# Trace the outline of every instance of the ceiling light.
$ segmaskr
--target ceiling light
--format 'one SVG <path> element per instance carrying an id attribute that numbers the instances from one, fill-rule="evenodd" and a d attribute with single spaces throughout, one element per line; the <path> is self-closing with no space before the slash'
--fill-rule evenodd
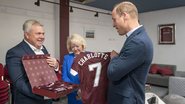
<path id="1" fill-rule="evenodd" d="M 40 6 L 40 0 L 37 0 L 34 4 L 38 6 Z"/>
<path id="2" fill-rule="evenodd" d="M 98 17 L 99 16 L 97 11 L 96 14 L 93 16 Z"/>
<path id="3" fill-rule="evenodd" d="M 73 12 L 73 9 L 71 5 L 70 8 L 70 12 Z"/>

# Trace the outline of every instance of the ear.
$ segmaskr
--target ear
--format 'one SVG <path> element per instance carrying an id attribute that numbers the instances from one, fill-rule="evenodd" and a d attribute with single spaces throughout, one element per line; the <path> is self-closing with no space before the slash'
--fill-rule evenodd
<path id="1" fill-rule="evenodd" d="M 83 44 L 82 47 L 83 51 L 85 48 L 85 46 Z"/>
<path id="2" fill-rule="evenodd" d="M 29 33 L 28 32 L 24 32 L 24 35 L 27 40 L 29 37 Z"/>
<path id="3" fill-rule="evenodd" d="M 124 20 L 129 18 L 130 15 L 126 12 L 123 12 L 122 15 Z"/>
<path id="4" fill-rule="evenodd" d="M 126 15 L 124 11 L 120 16 L 123 20 L 125 16 Z"/>

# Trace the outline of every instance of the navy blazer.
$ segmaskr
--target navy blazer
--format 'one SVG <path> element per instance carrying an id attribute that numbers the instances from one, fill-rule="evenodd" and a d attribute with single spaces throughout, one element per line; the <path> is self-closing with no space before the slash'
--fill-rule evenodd
<path id="1" fill-rule="evenodd" d="M 153 47 L 152 43 L 145 30 L 143 26 L 134 31 L 126 40 L 118 56 L 111 59 L 110 63 L 108 67 L 108 78 L 110 81 L 109 85 L 108 98 L 108 104 L 144 104 L 145 98 L 145 85 L 147 74 L 153 58 Z"/>
<path id="2" fill-rule="evenodd" d="M 6 63 L 8 70 L 9 75 L 12 82 L 11 88 L 12 92 L 13 104 L 50 104 L 53 102 L 50 100 L 44 100 L 44 97 L 42 96 L 37 95 L 32 93 L 31 86 L 30 84 L 24 68 L 22 62 L 22 56 L 25 55 L 32 55 L 36 54 L 34 52 L 27 43 L 23 40 L 23 41 L 14 47 L 7 51 L 6 58 Z M 45 47 L 44 48 L 43 50 L 44 54 L 48 54 L 48 53 Z"/>

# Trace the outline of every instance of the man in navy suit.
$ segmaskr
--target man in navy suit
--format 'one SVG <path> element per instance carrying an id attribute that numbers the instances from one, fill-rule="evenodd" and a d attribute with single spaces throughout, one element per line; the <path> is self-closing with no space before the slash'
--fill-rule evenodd
<path id="1" fill-rule="evenodd" d="M 114 8 L 112 12 L 113 25 L 117 30 L 120 36 L 126 35 L 126 40 L 119 54 L 118 54 L 114 51 L 111 52 L 111 60 L 108 67 L 108 79 L 110 80 L 109 84 L 108 99 L 108 104 L 145 104 L 145 84 L 147 76 L 147 74 L 153 58 L 153 47 L 152 43 L 143 26 L 139 24 L 138 19 L 138 12 L 136 7 L 133 3 L 129 2 L 122 2 L 117 5 Z"/>
<path id="2" fill-rule="evenodd" d="M 52 103 L 51 99 L 47 99 L 47 100 L 42 96 L 37 95 L 32 93 L 31 85 L 30 84 L 21 60 L 24 55 L 44 54 L 48 54 L 47 50 L 46 49 L 43 45 L 45 38 L 44 34 L 45 34 L 42 24 L 35 20 L 28 20 L 23 24 L 24 38 L 22 42 L 21 42 L 17 45 L 9 50 L 8 51 L 6 55 L 6 63 L 11 82 L 12 82 L 11 88 L 12 96 L 12 103 L 15 104 L 52 104 Z M 47 60 L 48 64 L 56 69 L 57 69 L 59 65 L 56 59 L 51 57 L 48 57 Z"/>

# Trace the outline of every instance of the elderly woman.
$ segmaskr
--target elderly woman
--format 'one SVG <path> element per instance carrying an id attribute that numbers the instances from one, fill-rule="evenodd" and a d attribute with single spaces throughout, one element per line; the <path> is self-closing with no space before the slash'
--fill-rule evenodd
<path id="1" fill-rule="evenodd" d="M 77 84 L 79 84 L 79 78 L 77 74 L 75 77 L 70 73 L 71 66 L 73 62 L 74 57 L 81 52 L 83 52 L 86 47 L 86 42 L 84 38 L 80 35 L 76 34 L 74 34 L 70 36 L 67 41 L 67 47 L 69 54 L 65 55 L 63 60 L 62 69 L 62 80 L 66 82 Z M 77 91 L 75 91 L 69 94 L 68 95 L 68 104 L 82 104 L 82 102 L 79 98 L 77 94 Z"/>

